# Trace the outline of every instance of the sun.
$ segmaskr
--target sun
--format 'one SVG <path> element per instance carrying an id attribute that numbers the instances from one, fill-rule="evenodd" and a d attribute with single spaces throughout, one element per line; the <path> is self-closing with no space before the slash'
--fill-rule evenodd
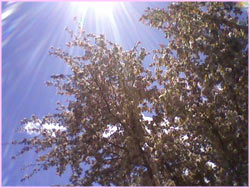
<path id="1" fill-rule="evenodd" d="M 114 8 L 116 3 L 114 2 L 92 2 L 89 4 L 90 8 L 92 8 L 94 10 L 96 15 L 103 16 L 109 16 L 113 14 L 113 10 Z"/>
<path id="2" fill-rule="evenodd" d="M 91 2 L 72 2 L 71 4 L 75 11 L 76 10 L 78 12 L 85 13 L 90 10 L 94 12 L 95 16 L 100 17 L 108 17 L 113 15 L 113 11 L 118 2 L 113 2 L 105 1 L 107 2 L 99 1 L 93 1 Z"/>

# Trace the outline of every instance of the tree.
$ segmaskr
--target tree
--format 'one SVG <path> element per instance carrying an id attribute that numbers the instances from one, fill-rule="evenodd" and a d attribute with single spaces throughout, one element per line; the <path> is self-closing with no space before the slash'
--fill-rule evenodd
<path id="1" fill-rule="evenodd" d="M 53 81 L 46 84 L 58 87 L 58 94 L 71 96 L 67 106 L 58 103 L 58 113 L 46 116 L 41 119 L 35 116 L 30 119 L 23 120 L 22 124 L 32 123 L 40 126 L 31 130 L 38 132 L 38 136 L 13 143 L 25 145 L 18 155 L 32 149 L 39 153 L 46 150 L 46 153 L 37 158 L 37 166 L 29 177 L 40 170 L 55 166 L 59 176 L 64 173 L 67 165 L 72 168 L 71 185 L 75 186 L 92 184 L 124 186 L 135 185 L 159 186 L 170 185 L 184 186 L 201 185 L 248 185 L 248 24 L 241 18 L 242 12 L 236 3 L 224 2 L 217 3 L 213 2 L 204 3 L 173 3 L 166 9 L 147 9 L 139 20 L 164 32 L 168 43 L 153 51 L 154 57 L 149 69 L 145 67 L 144 58 L 149 54 L 144 47 L 139 49 L 139 41 L 132 50 L 125 51 L 118 45 L 106 40 L 104 35 L 87 34 L 80 26 L 78 34 L 66 28 L 72 37 L 72 42 L 66 43 L 68 47 L 80 47 L 85 51 L 85 56 L 72 56 L 58 48 L 51 47 L 50 54 L 60 58 L 65 61 L 72 71 L 71 75 L 52 75 Z M 57 125 L 62 128 L 49 130 L 42 127 L 46 124 Z M 150 113 L 153 119 L 145 118 L 144 113 Z"/>

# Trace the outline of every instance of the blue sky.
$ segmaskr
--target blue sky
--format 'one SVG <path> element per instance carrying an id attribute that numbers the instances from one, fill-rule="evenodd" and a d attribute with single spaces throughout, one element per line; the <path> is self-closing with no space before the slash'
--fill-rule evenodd
<path id="1" fill-rule="evenodd" d="M 143 24 L 138 21 L 144 10 L 148 7 L 157 7 L 162 8 L 167 6 L 167 2 L 119 2 L 113 8 L 113 16 L 98 14 L 91 8 L 84 12 L 80 5 L 73 4 L 69 2 L 38 2 L 34 3 L 30 2 L 22 3 L 19 2 L 15 3 L 2 3 L 2 186 L 47 186 L 55 184 L 67 184 L 70 171 L 69 169 L 61 178 L 56 176 L 55 169 L 41 172 L 27 181 L 19 182 L 24 175 L 28 174 L 30 170 L 21 170 L 21 168 L 35 160 L 36 155 L 34 152 L 30 152 L 14 160 L 10 158 L 17 153 L 20 147 L 7 144 L 14 140 L 29 136 L 25 133 L 18 133 L 17 130 L 20 126 L 20 121 L 25 118 L 30 118 L 32 114 L 42 117 L 47 114 L 55 112 L 56 102 L 65 99 L 61 96 L 56 95 L 56 89 L 51 87 L 46 87 L 45 81 L 50 80 L 50 76 L 54 74 L 69 73 L 69 69 L 64 62 L 57 58 L 48 55 L 48 51 L 51 46 L 59 47 L 70 52 L 65 46 L 65 42 L 69 42 L 70 38 L 64 30 L 65 26 L 74 29 L 72 22 L 74 16 L 82 17 L 83 21 L 83 26 L 88 33 L 105 34 L 108 39 L 119 44 L 125 49 L 130 49 L 135 45 L 137 41 L 141 41 L 141 46 L 149 50 L 159 48 L 160 43 L 166 43 L 163 33 Z M 150 59 L 145 60 L 149 63 Z"/>

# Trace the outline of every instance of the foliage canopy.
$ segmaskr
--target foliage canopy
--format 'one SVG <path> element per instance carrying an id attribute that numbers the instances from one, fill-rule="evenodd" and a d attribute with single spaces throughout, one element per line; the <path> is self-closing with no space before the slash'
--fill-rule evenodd
<path id="1" fill-rule="evenodd" d="M 203 185 L 248 185 L 248 24 L 241 19 L 242 12 L 236 3 L 225 3 L 173 3 L 166 9 L 146 9 L 140 21 L 164 32 L 168 43 L 153 51 L 154 57 L 149 67 L 144 64 L 145 57 L 149 55 L 145 48 L 139 48 L 139 41 L 133 49 L 126 51 L 120 46 L 105 39 L 104 35 L 87 34 L 80 26 L 77 33 L 66 29 L 72 37 L 72 41 L 66 44 L 69 47 L 81 47 L 85 54 L 81 56 L 73 56 L 57 48 L 51 47 L 50 54 L 60 58 L 72 69 L 72 75 L 52 75 L 53 81 L 46 84 L 58 87 L 58 94 L 71 96 L 68 105 L 58 104 L 58 113 L 46 116 L 41 119 L 35 116 L 30 119 L 22 120 L 23 124 L 31 123 L 41 125 L 32 130 L 39 132 L 38 136 L 13 143 L 25 145 L 18 155 L 32 149 L 38 153 L 47 151 L 37 158 L 37 166 L 31 175 L 24 178 L 28 178 L 40 170 L 46 170 L 51 167 L 55 166 L 59 176 L 63 174 L 68 165 L 72 168 L 71 185 L 75 186 L 92 184 L 124 186 L 133 185 L 161 186 L 172 185 L 182 186 Z M 41 128 L 45 124 L 54 124 L 63 128 L 50 130 Z M 152 120 L 144 117 L 146 113 L 152 114 Z"/>

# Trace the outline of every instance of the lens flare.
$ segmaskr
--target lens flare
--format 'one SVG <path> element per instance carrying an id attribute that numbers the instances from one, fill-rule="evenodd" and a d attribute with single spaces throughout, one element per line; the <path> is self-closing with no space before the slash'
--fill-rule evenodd
<path id="1" fill-rule="evenodd" d="M 89 11 L 93 11 L 96 17 L 98 17 L 103 16 L 108 17 L 113 15 L 113 11 L 115 7 L 118 3 L 116 2 L 72 2 L 71 5 L 74 10 L 76 10 L 76 12 L 80 12 L 83 13 Z"/>

